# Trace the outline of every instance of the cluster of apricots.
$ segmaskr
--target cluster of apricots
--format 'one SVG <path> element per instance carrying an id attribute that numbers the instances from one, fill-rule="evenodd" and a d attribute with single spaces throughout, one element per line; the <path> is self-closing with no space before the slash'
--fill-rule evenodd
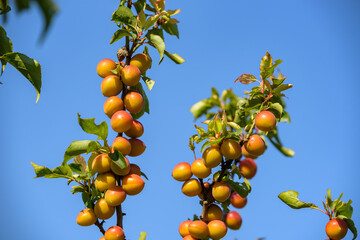
<path id="1" fill-rule="evenodd" d="M 104 197 L 97 200 L 93 209 L 88 208 L 80 212 L 77 217 L 77 223 L 82 226 L 89 226 L 95 223 L 98 219 L 105 220 L 111 218 L 115 212 L 115 208 L 123 203 L 127 195 L 137 195 L 143 190 L 145 183 L 141 176 L 141 171 L 139 166 L 130 162 L 126 156 L 136 157 L 144 153 L 146 146 L 139 138 L 144 134 L 144 127 L 140 122 L 133 118 L 131 114 L 139 113 L 143 107 L 143 98 L 141 94 L 127 87 L 136 86 L 139 82 L 142 74 L 151 66 L 151 58 L 146 54 L 141 53 L 134 56 L 131 60 L 129 66 L 122 63 L 116 63 L 110 59 L 104 59 L 100 61 L 97 67 L 97 72 L 103 79 L 101 86 L 101 90 L 104 96 L 108 97 L 104 104 L 104 112 L 111 120 L 111 128 L 119 134 L 114 140 L 111 147 L 111 152 L 118 151 L 123 155 L 126 163 L 126 168 L 122 169 L 112 161 L 108 154 L 104 153 L 96 156 L 91 165 L 93 172 L 98 173 L 94 183 L 97 190 L 104 193 Z M 125 237 L 123 229 L 118 226 L 113 226 L 108 229 L 100 240 L 123 240 Z M 116 179 L 118 176 L 121 180 L 118 185 Z M 124 133 L 129 139 L 122 136 Z M 122 97 L 117 97 L 122 92 Z"/>
<path id="2" fill-rule="evenodd" d="M 238 167 L 241 174 L 245 178 L 250 179 L 254 177 L 257 170 L 257 166 L 254 160 L 265 152 L 266 146 L 262 138 L 256 134 L 252 134 L 249 138 L 242 146 L 236 141 L 232 139 L 224 139 L 218 144 L 214 144 L 204 150 L 202 158 L 194 160 L 191 165 L 186 162 L 182 162 L 176 165 L 172 171 L 172 175 L 175 180 L 184 182 L 182 188 L 182 192 L 187 196 L 192 197 L 197 196 L 206 203 L 205 208 L 200 220 L 191 221 L 187 220 L 181 223 L 179 227 L 179 233 L 185 240 L 211 238 L 215 240 L 223 238 L 226 234 L 228 229 L 237 230 L 241 227 L 242 221 L 241 215 L 236 211 L 225 212 L 215 202 L 222 203 L 226 201 L 230 198 L 231 205 L 236 208 L 244 208 L 247 202 L 247 198 L 243 198 L 228 185 L 228 183 L 219 178 L 222 174 L 214 174 L 213 178 L 208 182 L 204 182 L 203 179 L 208 178 L 212 172 L 212 168 L 218 167 L 223 162 L 235 160 L 239 161 Z M 255 119 L 255 124 L 256 128 L 262 131 L 272 131 L 276 126 L 276 119 L 273 113 L 269 111 L 263 111 L 258 113 Z M 242 156 L 246 157 L 240 161 Z"/>

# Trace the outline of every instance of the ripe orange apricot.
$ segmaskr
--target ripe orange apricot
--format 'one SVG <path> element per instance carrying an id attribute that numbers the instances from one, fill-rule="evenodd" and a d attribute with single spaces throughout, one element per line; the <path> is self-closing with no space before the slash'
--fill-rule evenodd
<path id="1" fill-rule="evenodd" d="M 238 208 L 244 208 L 247 203 L 247 198 L 242 198 L 237 192 L 233 192 L 231 195 L 230 200 L 233 207 Z"/>
<path id="2" fill-rule="evenodd" d="M 129 160 L 125 157 L 124 157 L 126 165 L 127 166 L 123 169 L 122 169 L 112 161 L 111 165 L 111 169 L 112 171 L 113 172 L 117 175 L 121 176 L 125 176 L 125 175 L 129 174 L 130 170 L 130 164 Z"/>
<path id="3" fill-rule="evenodd" d="M 97 218 L 93 210 L 94 209 L 88 208 L 83 210 L 78 214 L 76 221 L 78 225 L 83 226 L 88 226 L 92 225 L 96 222 Z"/>
<path id="4" fill-rule="evenodd" d="M 222 238 L 226 235 L 227 231 L 227 227 L 223 221 L 217 220 L 213 220 L 208 223 L 209 235 L 209 237 L 214 240 L 218 240 Z"/>
<path id="5" fill-rule="evenodd" d="M 212 194 L 215 200 L 220 201 L 218 202 L 223 202 L 227 200 L 230 196 L 231 192 L 231 190 L 227 183 L 225 182 L 216 182 L 213 186 L 212 190 Z"/>
<path id="6" fill-rule="evenodd" d="M 133 56 L 130 62 L 130 65 L 136 66 L 142 72 L 140 73 L 145 73 L 151 66 L 151 59 L 149 55 L 142 53 L 138 54 L 135 54 L 137 55 Z"/>
<path id="7" fill-rule="evenodd" d="M 141 176 L 141 171 L 139 166 L 135 164 L 130 164 L 130 170 L 129 174 L 135 174 Z"/>
<path id="8" fill-rule="evenodd" d="M 124 177 L 122 181 L 122 186 L 125 192 L 129 195 L 136 195 L 140 193 L 143 189 L 145 184 L 144 180 L 139 176 L 135 174 L 129 174 Z"/>
<path id="9" fill-rule="evenodd" d="M 131 150 L 131 144 L 129 140 L 123 137 L 116 137 L 113 142 L 112 145 L 112 149 L 121 152 L 123 156 L 130 154 Z"/>
<path id="10" fill-rule="evenodd" d="M 113 206 L 114 207 L 120 205 L 126 198 L 126 194 L 125 192 L 121 186 L 114 186 L 116 187 L 109 188 L 106 192 L 104 197 L 109 206 Z"/>
<path id="11" fill-rule="evenodd" d="M 232 211 L 228 213 L 225 218 L 225 222 L 228 227 L 229 228 L 233 230 L 239 230 L 242 224 L 242 219 L 239 213 L 235 211 Z"/>
<path id="12" fill-rule="evenodd" d="M 125 133 L 128 137 L 137 138 L 141 137 L 142 136 L 144 132 L 144 128 L 142 124 L 138 121 L 134 119 L 131 126 L 129 130 L 125 131 Z"/>
<path id="13" fill-rule="evenodd" d="M 104 78 L 110 75 L 114 75 L 114 73 L 110 70 L 115 70 L 117 67 L 116 63 L 113 60 L 109 59 L 104 59 L 100 61 L 97 66 L 97 72 L 100 77 Z"/>
<path id="14" fill-rule="evenodd" d="M 128 155 L 132 157 L 140 156 L 145 151 L 146 147 L 144 143 L 139 139 L 131 138 L 133 139 L 129 139 L 129 141 L 131 145 L 131 151 Z"/>
<path id="15" fill-rule="evenodd" d="M 108 205 L 108 204 L 104 198 L 100 198 L 96 203 L 94 207 L 94 211 L 97 218 L 104 220 L 111 218 L 115 212 L 115 207 Z"/>
<path id="16" fill-rule="evenodd" d="M 102 192 L 110 188 L 115 186 L 116 185 L 115 178 L 114 174 L 109 172 L 107 173 L 98 174 L 97 178 L 95 180 L 95 188 Z"/>
<path id="17" fill-rule="evenodd" d="M 204 221 L 198 220 L 191 222 L 188 227 L 189 231 L 190 234 L 195 238 L 201 239 L 206 238 L 208 238 L 209 234 L 208 226 L 207 225 Z"/>
<path id="18" fill-rule="evenodd" d="M 192 197 L 200 194 L 202 190 L 201 184 L 200 183 L 197 179 L 193 178 L 191 178 L 184 183 L 182 187 L 182 192 L 187 196 Z"/>
<path id="19" fill-rule="evenodd" d="M 189 220 L 185 220 L 187 221 L 183 221 L 179 226 L 179 232 L 182 237 L 184 237 L 190 234 L 188 228 L 189 224 L 193 221 Z"/>
<path id="20" fill-rule="evenodd" d="M 188 235 L 184 237 L 183 240 L 197 240 L 197 239 L 190 235 Z"/>
<path id="21" fill-rule="evenodd" d="M 93 161 L 91 166 L 93 171 L 93 172 L 98 173 L 102 173 L 110 171 L 111 161 L 112 163 L 112 161 L 108 155 L 104 153 L 105 154 L 101 154 L 95 157 Z"/>
<path id="22" fill-rule="evenodd" d="M 186 181 L 190 179 L 192 177 L 193 173 L 192 173 L 190 164 L 186 162 L 182 162 L 178 164 L 174 167 L 174 168 L 172 172 L 172 176 L 175 180 L 180 181 Z"/>
<path id="23" fill-rule="evenodd" d="M 209 205 L 205 213 L 204 218 L 206 221 L 221 220 L 222 220 L 223 214 L 223 212 L 219 206 L 215 204 L 210 204 L 212 205 Z"/>
<path id="24" fill-rule="evenodd" d="M 325 230 L 328 237 L 333 240 L 338 240 L 342 239 L 346 236 L 348 229 L 346 222 L 340 219 L 335 218 L 331 220 L 326 224 Z"/>
<path id="25" fill-rule="evenodd" d="M 202 157 L 204 160 L 204 164 L 209 168 L 213 168 L 219 165 L 221 162 L 223 158 L 219 148 L 220 147 L 212 146 L 205 150 L 202 156 Z"/>
<path id="26" fill-rule="evenodd" d="M 257 159 L 256 158 L 258 157 L 255 155 L 251 154 L 247 152 L 244 145 L 241 147 L 241 149 L 242 155 L 247 158 Z"/>
<path id="27" fill-rule="evenodd" d="M 105 115 L 106 114 L 110 119 L 114 113 L 118 111 L 120 111 L 124 109 L 124 105 L 122 99 L 116 96 L 111 96 L 113 97 L 109 97 L 105 102 L 103 107 Z"/>
<path id="28" fill-rule="evenodd" d="M 260 130 L 265 131 L 269 131 L 273 130 L 276 126 L 276 118 L 272 112 L 268 111 L 262 111 L 256 115 L 255 120 L 255 126 Z"/>
<path id="29" fill-rule="evenodd" d="M 114 75 L 110 75 L 103 79 L 103 80 L 101 84 L 101 90 L 102 94 L 106 97 L 116 96 L 117 95 L 122 91 L 123 87 L 123 85 L 118 76 Z"/>
<path id="30" fill-rule="evenodd" d="M 241 160 L 239 165 L 239 169 L 241 174 L 244 178 L 250 179 L 254 177 L 257 171 L 257 166 L 254 160 L 250 158 L 246 158 L 242 160 Z"/>
<path id="31" fill-rule="evenodd" d="M 266 149 L 265 143 L 262 138 L 258 135 L 254 134 L 255 135 L 251 135 L 249 139 L 244 145 L 247 152 L 253 155 L 259 156 L 263 154 L 265 151 L 265 147 Z"/>
<path id="32" fill-rule="evenodd" d="M 197 177 L 202 179 L 208 177 L 211 173 L 211 168 L 206 167 L 204 163 L 203 159 L 195 159 L 191 166 L 191 170 L 193 174 Z"/>
<path id="33" fill-rule="evenodd" d="M 128 86 L 134 86 L 138 84 L 140 80 L 141 76 L 141 73 L 138 67 L 132 65 L 128 65 L 124 67 L 121 72 L 121 79 L 124 84 Z"/>
<path id="34" fill-rule="evenodd" d="M 124 232 L 122 228 L 118 226 L 113 226 L 106 230 L 104 237 L 105 237 L 105 240 L 124 240 L 125 238 Z"/>
<path id="35" fill-rule="evenodd" d="M 224 157 L 230 159 L 236 159 L 240 158 L 241 154 L 241 147 L 239 143 L 234 140 L 230 139 L 226 139 L 221 145 L 221 152 Z"/>
<path id="36" fill-rule="evenodd" d="M 120 111 L 115 112 L 111 118 L 111 126 L 114 131 L 119 133 L 124 132 L 130 129 L 132 125 L 133 119 L 130 113 L 122 110 Z"/>
<path id="37" fill-rule="evenodd" d="M 129 112 L 134 114 L 138 113 L 142 110 L 143 106 L 143 98 L 141 94 L 137 92 L 133 91 L 127 93 L 124 99 L 124 103 L 125 107 Z"/>

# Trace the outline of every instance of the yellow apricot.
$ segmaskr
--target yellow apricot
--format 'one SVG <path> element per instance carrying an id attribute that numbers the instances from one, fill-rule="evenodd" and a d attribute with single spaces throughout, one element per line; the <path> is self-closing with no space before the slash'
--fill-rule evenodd
<path id="1" fill-rule="evenodd" d="M 191 178 L 184 183 L 182 187 L 182 192 L 187 196 L 192 197 L 200 194 L 202 190 L 201 184 L 200 183 L 197 179 L 193 178 Z"/>
<path id="2" fill-rule="evenodd" d="M 192 163 L 191 168 L 191 170 L 194 175 L 199 178 L 203 178 L 201 179 L 208 177 L 211 173 L 211 168 L 206 167 L 204 163 L 203 159 L 197 159 Z"/>
<path id="3" fill-rule="evenodd" d="M 95 180 L 95 188 L 102 192 L 116 185 L 115 177 L 114 174 L 107 172 L 109 173 L 106 173 L 98 174 L 97 178 Z"/>
<path id="4" fill-rule="evenodd" d="M 205 150 L 202 156 L 202 157 L 204 160 L 204 164 L 209 168 L 213 168 L 219 165 L 221 162 L 223 158 L 223 157 L 220 151 L 219 147 L 211 146 Z"/>
<path id="5" fill-rule="evenodd" d="M 100 219 L 105 220 L 111 218 L 115 212 L 115 207 L 108 205 L 108 204 L 104 198 L 102 198 L 98 200 L 95 205 L 94 208 L 95 215 Z"/>
<path id="6" fill-rule="evenodd" d="M 239 143 L 234 140 L 230 139 L 226 139 L 221 145 L 221 152 L 224 157 L 228 159 L 236 159 L 240 158 L 241 154 L 241 147 Z"/>

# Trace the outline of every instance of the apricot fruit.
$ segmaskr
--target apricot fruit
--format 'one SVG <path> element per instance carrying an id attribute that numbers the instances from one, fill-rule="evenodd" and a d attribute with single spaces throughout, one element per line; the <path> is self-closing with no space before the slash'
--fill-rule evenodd
<path id="1" fill-rule="evenodd" d="M 112 145 L 113 150 L 117 150 L 118 151 L 124 156 L 130 154 L 131 150 L 131 144 L 129 140 L 123 137 L 116 137 L 113 142 Z"/>
<path id="2" fill-rule="evenodd" d="M 88 208 L 83 210 L 78 214 L 76 221 L 78 225 L 83 226 L 90 226 L 94 224 L 96 222 L 97 218 L 93 210 L 94 209 Z"/>
<path id="3" fill-rule="evenodd" d="M 235 211 L 232 211 L 228 213 L 225 218 L 225 222 L 228 227 L 229 228 L 233 230 L 239 230 L 242 224 L 242 219 L 239 213 Z"/>
<path id="4" fill-rule="evenodd" d="M 142 124 L 138 121 L 134 119 L 129 130 L 125 131 L 125 133 L 128 137 L 137 138 L 141 137 L 142 136 L 144 132 L 144 128 Z"/>
<path id="5" fill-rule="evenodd" d="M 188 227 L 190 235 L 194 237 L 195 238 L 201 239 L 208 238 L 209 236 L 209 230 L 207 225 L 204 221 L 198 220 L 191 222 Z"/>
<path id="6" fill-rule="evenodd" d="M 121 79 L 124 84 L 128 86 L 134 86 L 138 84 L 140 80 L 141 76 L 141 73 L 138 67 L 132 65 L 128 65 L 124 67 L 121 72 Z"/>
<path id="7" fill-rule="evenodd" d="M 112 163 L 112 161 L 108 155 L 104 153 L 105 154 L 101 154 L 95 157 L 91 165 L 93 172 L 100 173 L 104 173 L 110 171 L 111 161 Z"/>
<path id="8" fill-rule="evenodd" d="M 132 157 L 140 156 L 145 151 L 146 147 L 144 143 L 139 139 L 131 138 L 133 139 L 129 139 L 129 141 L 131 145 L 131 151 L 128 155 Z"/>
<path id="9" fill-rule="evenodd" d="M 100 77 L 104 78 L 110 75 L 114 75 L 114 73 L 110 70 L 115 70 L 117 67 L 116 63 L 113 60 L 109 59 L 104 59 L 100 61 L 97 66 L 97 72 Z"/>
<path id="10" fill-rule="evenodd" d="M 116 164 L 112 161 L 111 165 L 111 169 L 113 173 L 114 172 L 117 175 L 121 176 L 125 176 L 125 175 L 129 174 L 130 170 L 130 164 L 129 160 L 125 157 L 124 157 L 126 165 L 127 166 L 123 169 L 122 169 Z"/>
<path id="11" fill-rule="evenodd" d="M 101 84 L 101 90 L 102 94 L 106 97 L 116 96 L 117 95 L 122 91 L 123 87 L 123 85 L 118 76 L 114 75 L 110 75 L 103 79 L 103 80 Z"/>
<path id="12" fill-rule="evenodd" d="M 131 114 L 125 111 L 122 110 L 120 111 L 115 112 L 111 118 L 111 126 L 114 131 L 120 133 L 128 131 L 131 128 L 133 120 Z"/>
<path id="13" fill-rule="evenodd" d="M 256 158 L 258 157 L 255 155 L 251 154 L 247 152 L 244 145 L 241 147 L 241 149 L 242 155 L 247 158 L 257 159 Z"/>
<path id="14" fill-rule="evenodd" d="M 142 110 L 143 106 L 143 98 L 141 94 L 137 92 L 133 91 L 129 92 L 125 95 L 124 102 L 125 107 L 129 112 L 134 114 L 138 113 Z"/>
<path id="15" fill-rule="evenodd" d="M 102 236 L 99 240 L 106 240 L 105 237 L 106 236 Z"/>
<path id="16" fill-rule="evenodd" d="M 129 174 L 135 174 L 141 176 L 141 170 L 139 166 L 135 164 L 130 164 L 130 170 Z"/>
<path id="17" fill-rule="evenodd" d="M 241 160 L 239 164 L 239 168 L 241 175 L 245 178 L 250 179 L 254 177 L 257 171 L 257 165 L 253 159 L 249 158 L 244 158 L 246 159 Z"/>
<path id="18" fill-rule="evenodd" d="M 184 237 L 183 240 L 197 240 L 197 239 L 190 235 L 188 235 Z"/>
<path id="19" fill-rule="evenodd" d="M 218 220 L 222 220 L 223 214 L 223 212 L 219 206 L 215 204 L 212 204 L 208 206 L 204 216 L 204 219 L 207 221 Z"/>
<path id="20" fill-rule="evenodd" d="M 247 198 L 242 198 L 237 192 L 233 192 L 231 195 L 230 200 L 233 207 L 238 208 L 244 208 L 247 203 Z"/>
<path id="21" fill-rule="evenodd" d="M 192 177 L 193 173 L 192 173 L 190 164 L 186 162 L 182 162 L 178 164 L 174 167 L 174 168 L 172 172 L 172 176 L 175 180 L 180 181 L 186 181 L 190 179 Z"/>
<path id="22" fill-rule="evenodd" d="M 129 174 L 124 177 L 122 181 L 122 186 L 125 192 L 129 195 L 136 195 L 140 193 L 143 189 L 145 184 L 144 180 L 138 175 L 134 174 Z"/>
<path id="23" fill-rule="evenodd" d="M 226 139 L 221 145 L 221 152 L 224 157 L 228 159 L 236 159 L 240 158 L 241 154 L 241 147 L 239 143 L 234 140 L 230 139 Z"/>
<path id="24" fill-rule="evenodd" d="M 184 182 L 184 183 L 182 187 L 182 192 L 187 196 L 192 197 L 198 195 L 202 192 L 202 187 L 200 183 L 197 179 L 193 178 L 192 178 Z"/>
<path id="25" fill-rule="evenodd" d="M 216 200 L 219 202 L 223 202 L 227 200 L 229 198 L 231 193 L 231 189 L 230 188 L 226 182 L 216 182 L 213 186 L 212 190 L 212 194 L 215 200 Z"/>
<path id="26" fill-rule="evenodd" d="M 191 166 L 191 170 L 193 174 L 197 177 L 202 179 L 208 177 L 211 173 L 211 168 L 206 167 L 204 163 L 203 159 L 195 159 Z"/>
<path id="27" fill-rule="evenodd" d="M 105 237 L 105 240 L 124 240 L 125 238 L 124 232 L 122 228 L 118 226 L 113 226 L 106 230 L 104 237 Z"/>
<path id="28" fill-rule="evenodd" d="M 105 102 L 103 107 L 105 115 L 106 114 L 110 119 L 114 113 L 118 111 L 120 111 L 124 109 L 124 105 L 122 99 L 116 96 L 111 96 L 113 97 L 109 97 Z"/>
<path id="29" fill-rule="evenodd" d="M 104 220 L 111 218 L 115 212 L 115 207 L 108 205 L 107 201 L 103 198 L 100 198 L 96 203 L 94 207 L 94 211 L 97 218 Z"/>
<path id="30" fill-rule="evenodd" d="M 145 73 L 151 66 L 151 60 L 150 56 L 144 53 L 141 53 L 134 55 L 130 61 L 130 65 L 136 66 L 140 70 L 141 74 Z"/>
<path id="31" fill-rule="evenodd" d="M 183 221 L 179 226 L 179 232 L 182 237 L 184 237 L 190 234 L 188 228 L 189 224 L 193 221 L 189 220 L 185 220 L 187 221 Z"/>
<path id="32" fill-rule="evenodd" d="M 335 219 L 331 219 L 326 225 L 325 230 L 328 237 L 333 240 L 338 240 L 342 239 L 346 236 L 348 229 L 346 222 L 340 219 L 334 218 Z"/>
<path id="33" fill-rule="evenodd" d="M 227 228 L 226 224 L 222 221 L 218 220 L 213 220 L 208 223 L 209 237 L 214 240 L 218 240 L 224 237 L 227 233 Z"/>
<path id="34" fill-rule="evenodd" d="M 256 115 L 255 120 L 255 125 L 259 130 L 264 131 L 269 131 L 273 130 L 276 126 L 276 118 L 274 114 L 272 112 L 268 111 L 262 111 Z"/>
<path id="35" fill-rule="evenodd" d="M 126 194 L 122 187 L 120 186 L 114 186 L 116 187 L 109 188 L 106 192 L 104 197 L 109 206 L 113 206 L 114 207 L 119 205 L 123 202 L 124 202 L 126 198 Z"/>
<path id="36" fill-rule="evenodd" d="M 202 156 L 202 157 L 204 160 L 204 162 L 205 166 L 209 168 L 213 168 L 219 165 L 221 162 L 223 158 L 219 148 L 214 146 L 211 146 L 205 150 Z"/>
<path id="37" fill-rule="evenodd" d="M 254 134 L 255 135 L 251 135 L 249 139 L 244 145 L 247 152 L 253 155 L 259 156 L 263 154 L 264 153 L 266 148 L 265 143 L 262 138 L 258 135 Z"/>
<path id="38" fill-rule="evenodd" d="M 204 187 L 205 189 L 209 189 L 210 185 L 208 182 L 203 182 Z M 204 200 L 204 196 L 203 192 L 202 192 L 198 195 L 200 199 Z M 207 198 L 211 197 L 209 195 L 212 193 L 209 191 L 207 191 Z"/>
<path id="39" fill-rule="evenodd" d="M 116 184 L 115 177 L 113 173 L 107 172 L 109 173 L 106 173 L 98 174 L 97 178 L 95 180 L 95 188 L 102 192 L 110 188 L 115 186 Z"/>

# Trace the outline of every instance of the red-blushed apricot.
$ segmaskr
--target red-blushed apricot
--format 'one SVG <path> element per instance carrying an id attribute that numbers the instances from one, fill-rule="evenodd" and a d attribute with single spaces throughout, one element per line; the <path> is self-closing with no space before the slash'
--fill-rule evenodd
<path id="1" fill-rule="evenodd" d="M 122 186 L 125 191 L 128 195 L 136 195 L 140 193 L 143 189 L 145 184 L 144 180 L 139 176 L 135 174 L 129 174 L 124 177 L 122 181 Z"/>
<path id="2" fill-rule="evenodd" d="M 151 66 L 151 59 L 149 55 L 142 53 L 138 54 L 135 54 L 137 55 L 133 56 L 130 62 L 130 65 L 136 66 L 142 72 L 140 73 L 145 73 Z"/>
<path id="3" fill-rule="evenodd" d="M 231 192 L 231 190 L 227 183 L 225 182 L 216 182 L 213 186 L 212 190 L 212 194 L 215 200 L 220 201 L 218 202 L 223 202 L 227 200 L 230 196 Z"/>
<path id="4" fill-rule="evenodd" d="M 122 169 L 112 161 L 111 164 L 111 168 L 112 172 L 113 172 L 117 175 L 121 176 L 125 176 L 125 175 L 129 174 L 130 170 L 130 164 L 129 160 L 125 157 L 124 157 L 126 165 L 127 166 L 123 169 Z"/>
<path id="5" fill-rule="evenodd" d="M 223 158 L 223 157 L 220 151 L 220 148 L 213 146 L 211 146 L 205 150 L 202 156 L 202 157 L 204 160 L 204 164 L 209 168 L 213 168 L 219 165 L 221 162 Z"/>
<path id="6" fill-rule="evenodd" d="M 205 189 L 209 189 L 210 185 L 208 182 L 203 182 L 204 187 Z M 199 196 L 200 199 L 204 200 L 204 196 L 202 191 L 198 196 Z M 210 191 L 207 191 L 207 199 L 211 193 Z"/>
<path id="7" fill-rule="evenodd" d="M 209 234 L 208 226 L 207 225 L 204 221 L 198 220 L 191 222 L 188 227 L 190 235 L 194 237 L 199 239 L 208 238 Z"/>
<path id="8" fill-rule="evenodd" d="M 326 224 L 325 230 L 328 237 L 333 240 L 338 240 L 342 239 L 346 236 L 348 229 L 346 222 L 340 219 L 335 218 L 331 220 Z"/>
<path id="9" fill-rule="evenodd" d="M 138 121 L 134 119 L 131 126 L 129 130 L 125 131 L 125 133 L 128 137 L 137 138 L 141 137 L 142 136 L 144 132 L 144 128 L 142 124 Z"/>
<path id="10" fill-rule="evenodd" d="M 111 118 L 111 126 L 114 131 L 119 133 L 124 132 L 125 132 L 131 128 L 133 120 L 131 114 L 125 111 L 122 110 L 120 111 L 115 112 Z"/>
<path id="11" fill-rule="evenodd" d="M 114 113 L 118 111 L 120 111 L 124 109 L 124 105 L 122 99 L 116 96 L 111 96 L 113 97 L 109 97 L 105 102 L 103 107 L 105 115 L 106 114 L 110 119 Z"/>
<path id="12" fill-rule="evenodd" d="M 117 95 L 122 91 L 123 87 L 123 85 L 118 76 L 114 75 L 110 75 L 103 79 L 103 80 L 101 84 L 101 90 L 102 94 L 106 97 L 116 96 Z"/>
<path id="13" fill-rule="evenodd" d="M 192 237 L 194 236 L 188 235 L 184 237 L 183 240 L 197 240 L 197 238 Z"/>
<path id="14" fill-rule="evenodd" d="M 258 157 L 255 155 L 251 154 L 247 152 L 244 145 L 241 147 L 242 154 L 244 157 L 249 158 L 255 159 Z"/>
<path id="15" fill-rule="evenodd" d="M 94 211 L 97 218 L 104 220 L 111 218 L 115 212 L 115 207 L 108 205 L 108 204 L 104 198 L 100 198 L 96 203 L 94 207 Z"/>
<path id="16" fill-rule="evenodd" d="M 233 207 L 238 208 L 244 208 L 247 203 L 247 198 L 242 198 L 238 193 L 234 192 L 231 195 L 230 200 Z"/>
<path id="17" fill-rule="evenodd" d="M 273 130 L 276 126 L 276 118 L 272 112 L 268 111 L 262 111 L 256 115 L 255 120 L 255 125 L 259 130 L 264 131 L 269 131 Z"/>
<path id="18" fill-rule="evenodd" d="M 189 224 L 193 221 L 189 220 L 185 220 L 187 221 L 183 221 L 179 226 L 179 232 L 182 237 L 184 237 L 190 234 L 188 228 Z"/>
<path id="19" fill-rule="evenodd" d="M 97 218 L 93 210 L 94 209 L 88 208 L 83 210 L 78 214 L 76 221 L 78 225 L 83 226 L 88 226 L 92 225 L 96 222 Z"/>
<path id="20" fill-rule="evenodd" d="M 104 237 L 105 237 L 105 240 L 124 240 L 125 238 L 124 232 L 122 228 L 118 226 L 113 226 L 106 230 Z"/>
<path id="21" fill-rule="evenodd" d="M 116 187 L 109 188 L 106 192 L 104 197 L 109 206 L 113 206 L 114 207 L 120 205 L 126 198 L 126 194 L 125 192 L 121 186 L 114 186 Z"/>
<path id="22" fill-rule="evenodd" d="M 125 95 L 124 102 L 125 107 L 129 112 L 134 114 L 138 113 L 142 110 L 143 106 L 143 98 L 141 94 L 137 92 L 133 91 L 129 92 Z"/>
<path id="23" fill-rule="evenodd" d="M 204 217 L 205 220 L 211 222 L 209 221 L 216 220 L 222 220 L 223 214 L 223 212 L 219 206 L 215 204 L 212 204 L 208 206 L 206 211 Z"/>
<path id="24" fill-rule="evenodd" d="M 98 174 L 97 178 L 95 180 L 95 188 L 102 192 L 110 188 L 115 186 L 116 185 L 115 178 L 114 174 L 109 172 L 107 173 Z"/>
<path id="25" fill-rule="evenodd" d="M 227 228 L 226 224 L 222 221 L 218 220 L 213 220 L 208 223 L 209 237 L 214 240 L 218 240 L 224 237 L 227 233 Z"/>
<path id="26" fill-rule="evenodd" d="M 134 86 L 138 84 L 140 80 L 141 76 L 141 73 L 138 67 L 132 65 L 128 65 L 124 67 L 121 72 L 121 79 L 124 84 L 128 86 Z"/>
<path id="27" fill-rule="evenodd" d="M 123 156 L 130 154 L 131 150 L 131 144 L 129 140 L 123 137 L 116 137 L 113 142 L 112 145 L 113 150 L 116 150 L 122 153 Z"/>
<path id="28" fill-rule="evenodd" d="M 97 72 L 100 77 L 104 78 L 110 75 L 114 75 L 114 73 L 110 70 L 115 70 L 117 67 L 116 63 L 113 60 L 109 59 L 104 59 L 100 61 L 97 66 Z"/>
<path id="29" fill-rule="evenodd" d="M 180 181 L 186 181 L 190 179 L 192 177 L 193 173 L 192 173 L 190 164 L 186 162 L 182 162 L 178 164 L 174 167 L 174 168 L 172 172 L 172 176 L 175 180 Z"/>
<path id="30" fill-rule="evenodd" d="M 239 143 L 234 140 L 230 139 L 225 139 L 223 143 L 221 145 L 221 152 L 224 157 L 228 159 L 236 159 L 240 158 L 241 154 L 241 147 Z"/>
<path id="31" fill-rule="evenodd" d="M 258 135 L 254 134 L 255 135 L 251 135 L 249 139 L 244 145 L 247 152 L 253 155 L 259 156 L 263 154 L 264 153 L 266 148 L 265 143 L 262 138 Z"/>
<path id="32" fill-rule="evenodd" d="M 187 196 L 192 197 L 200 194 L 202 190 L 202 187 L 200 183 L 197 179 L 193 178 L 191 178 L 184 183 L 182 187 L 182 192 Z"/>
<path id="33" fill-rule="evenodd" d="M 139 139 L 131 138 L 133 139 L 129 139 L 129 141 L 131 145 L 131 151 L 128 155 L 132 157 L 140 156 L 145 151 L 146 147 L 144 143 Z"/>
<path id="34" fill-rule="evenodd" d="M 105 154 L 101 154 L 95 157 L 93 161 L 91 166 L 93 171 L 94 172 L 98 173 L 102 173 L 110 171 L 111 161 L 112 163 L 112 161 L 108 155 L 104 153 Z"/>
<path id="35" fill-rule="evenodd" d="M 135 164 L 130 164 L 130 170 L 129 174 L 135 174 L 141 176 L 141 170 L 139 166 Z"/>
<path id="36" fill-rule="evenodd" d="M 208 177 L 211 173 L 211 168 L 206 167 L 204 163 L 203 159 L 195 159 L 191 166 L 191 170 L 193 174 L 197 177 L 202 179 Z"/>
<path id="37" fill-rule="evenodd" d="M 234 211 L 232 211 L 228 213 L 225 218 L 225 222 L 229 229 L 236 230 L 240 229 L 240 228 L 242 224 L 242 220 L 241 216 L 238 212 Z"/>
<path id="38" fill-rule="evenodd" d="M 239 164 L 239 168 L 241 175 L 245 178 L 250 179 L 254 177 L 257 171 L 257 166 L 254 160 L 250 158 L 246 158 L 242 160 L 241 160 Z"/>

